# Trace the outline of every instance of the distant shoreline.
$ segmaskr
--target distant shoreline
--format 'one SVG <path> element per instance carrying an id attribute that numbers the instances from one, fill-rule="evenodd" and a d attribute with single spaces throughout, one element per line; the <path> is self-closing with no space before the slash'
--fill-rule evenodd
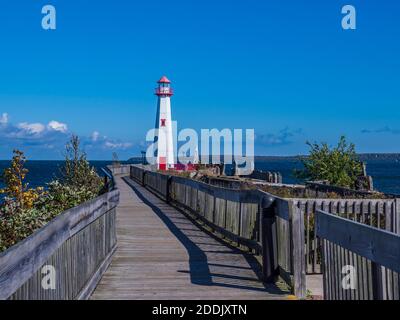
<path id="1" fill-rule="evenodd" d="M 392 160 L 396 160 L 400 161 L 400 153 L 360 153 L 359 155 L 358 153 L 359 160 L 363 161 L 374 160 L 385 160 L 389 161 Z M 307 155 L 296 155 L 294 156 L 255 156 L 255 161 L 272 160 L 279 160 L 298 161 L 300 157 L 301 158 L 305 158 L 309 156 Z M 136 161 L 140 161 L 143 159 L 140 157 L 132 157 L 127 160 L 127 162 Z"/>
<path id="2" fill-rule="evenodd" d="M 361 154 L 357 154 L 358 158 L 363 161 L 374 160 L 400 160 L 400 153 L 359 153 Z M 267 159 L 271 160 L 275 159 L 278 160 L 288 160 L 301 158 L 308 157 L 308 155 L 300 155 L 296 156 L 255 156 L 255 160 L 263 160 Z"/>
<path id="3" fill-rule="evenodd" d="M 361 161 L 375 160 L 400 160 L 400 153 L 361 153 L 357 155 Z M 255 156 L 255 161 L 270 160 L 297 160 L 301 158 L 307 157 L 309 155 L 299 155 L 287 156 L 271 155 L 266 156 Z M 126 160 L 120 160 L 121 163 L 134 162 L 141 162 L 142 157 L 132 157 Z M 94 162 L 112 162 L 112 159 L 94 159 L 96 160 L 89 159 L 89 161 Z M 59 161 L 61 162 L 65 160 L 61 159 L 43 160 L 28 159 L 28 161 Z M 0 159 L 0 161 L 10 161 L 10 159 Z"/>

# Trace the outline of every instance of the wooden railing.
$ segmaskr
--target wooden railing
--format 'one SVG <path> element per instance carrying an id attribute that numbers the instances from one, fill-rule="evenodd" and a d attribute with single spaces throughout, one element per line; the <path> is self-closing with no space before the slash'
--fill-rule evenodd
<path id="1" fill-rule="evenodd" d="M 305 183 L 307 189 L 307 193 L 311 196 L 321 198 L 326 197 L 326 195 L 330 193 L 334 193 L 341 197 L 352 198 L 372 198 L 380 193 L 375 191 L 369 190 L 359 190 L 346 188 L 317 182 L 313 181 L 309 181 Z M 391 198 L 395 198 L 395 195 L 385 194 L 385 196 Z"/>
<path id="2" fill-rule="evenodd" d="M 145 170 L 143 165 L 131 165 L 130 168 L 130 177 L 135 180 L 142 185 L 144 185 L 144 177 L 146 170 Z"/>
<path id="3" fill-rule="evenodd" d="M 292 288 L 293 293 L 302 299 L 306 294 L 305 270 L 304 233 L 304 220 L 299 209 L 293 201 L 277 197 L 259 190 L 242 190 L 225 188 L 190 179 L 146 170 L 144 166 L 131 166 L 130 177 L 192 218 L 200 221 L 221 238 L 234 243 L 241 249 L 262 255 L 264 280 L 269 281 L 279 274 Z"/>
<path id="4" fill-rule="evenodd" d="M 331 300 L 399 300 L 400 246 L 400 236 L 390 232 L 321 211 L 316 212 L 317 235 L 322 241 L 322 264 L 324 291 L 324 298 Z"/>
<path id="5" fill-rule="evenodd" d="M 269 183 L 281 184 L 283 181 L 282 176 L 280 172 L 273 172 L 267 171 L 267 172 L 256 170 L 254 170 L 250 175 L 244 176 L 243 177 L 252 179 L 256 179 L 265 181 Z"/>
<path id="6" fill-rule="evenodd" d="M 164 200 L 167 200 L 169 195 L 168 185 L 169 179 L 170 178 L 168 175 L 160 174 L 156 172 L 147 171 L 145 175 L 144 174 L 144 179 L 143 184 L 148 188 L 155 193 L 161 198 Z"/>
<path id="7" fill-rule="evenodd" d="M 400 233 L 400 199 L 295 199 L 281 198 L 259 190 L 243 190 L 226 188 L 208 184 L 190 179 L 149 171 L 144 166 L 131 166 L 131 178 L 132 178 L 175 206 L 201 220 L 223 238 L 229 239 L 237 244 L 241 249 L 249 249 L 253 252 L 262 254 L 264 262 L 264 277 L 268 278 L 273 274 L 279 273 L 293 287 L 293 291 L 299 296 L 305 295 L 305 274 L 322 273 L 321 264 L 321 245 L 316 235 L 315 211 L 322 210 L 348 219 L 396 233 Z"/>
<path id="8" fill-rule="evenodd" d="M 259 232 L 259 218 L 258 214 L 260 198 L 260 194 L 251 190 L 232 190 L 210 185 L 197 181 L 179 177 L 170 177 L 169 194 L 169 202 L 174 205 L 187 212 L 194 215 L 224 237 L 228 238 L 244 248 L 257 252 L 261 252 Z"/>
<path id="9" fill-rule="evenodd" d="M 129 174 L 130 172 L 130 165 L 124 164 L 120 164 L 118 165 L 108 165 L 107 168 L 113 175 L 120 175 Z"/>
<path id="10" fill-rule="evenodd" d="M 112 256 L 116 248 L 116 234 L 115 223 L 116 207 L 119 201 L 119 190 L 113 190 L 81 205 L 66 211 L 58 216 L 46 225 L 24 240 L 0 254 L 0 299 L 33 299 L 38 300 L 59 299 L 85 299 L 89 297 L 111 261 Z"/>
<path id="11" fill-rule="evenodd" d="M 305 227 L 305 236 L 307 273 L 321 273 L 321 259 L 320 244 L 316 236 L 315 211 L 320 210 L 344 217 L 351 220 L 396 233 L 400 233 L 400 199 L 293 199 L 295 205 L 299 208 L 302 215 L 304 215 Z"/>

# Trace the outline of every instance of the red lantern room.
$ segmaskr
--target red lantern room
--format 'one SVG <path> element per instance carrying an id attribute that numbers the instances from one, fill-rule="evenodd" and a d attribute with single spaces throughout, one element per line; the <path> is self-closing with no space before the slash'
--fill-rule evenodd
<path id="1" fill-rule="evenodd" d="M 171 82 L 166 76 L 164 76 L 156 83 L 158 83 L 158 87 L 156 88 L 155 93 L 158 96 L 172 96 L 173 94 L 173 90 L 170 86 Z"/>

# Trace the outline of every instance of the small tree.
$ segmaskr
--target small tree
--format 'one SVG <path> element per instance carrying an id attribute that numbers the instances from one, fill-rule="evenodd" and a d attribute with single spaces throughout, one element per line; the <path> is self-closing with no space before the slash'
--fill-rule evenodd
<path id="1" fill-rule="evenodd" d="M 26 175 L 29 171 L 25 168 L 26 158 L 23 152 L 19 150 L 13 150 L 13 157 L 11 161 L 11 166 L 5 169 L 1 178 L 5 184 L 5 188 L 0 190 L 0 194 L 5 194 L 8 199 L 15 202 L 19 208 L 24 209 L 28 209 L 32 207 L 35 201 L 39 198 L 40 194 L 43 190 L 43 188 L 32 189 L 28 188 L 28 183 L 25 182 Z"/>
<path id="2" fill-rule="evenodd" d="M 307 144 L 310 148 L 310 156 L 301 159 L 305 169 L 295 171 L 295 176 L 302 179 L 311 180 L 327 180 L 330 184 L 343 187 L 355 188 L 356 184 L 357 176 L 362 175 L 363 170 L 361 162 L 357 160 L 357 155 L 355 151 L 355 145 L 352 143 L 348 144 L 345 137 L 343 135 L 339 141 L 338 145 L 332 149 L 325 143 L 320 144 L 307 142 Z"/>
<path id="3" fill-rule="evenodd" d="M 102 180 L 97 173 L 94 167 L 90 165 L 86 157 L 86 153 L 80 149 L 80 141 L 78 136 L 72 135 L 71 139 L 66 145 L 65 159 L 65 163 L 61 170 L 61 182 L 65 185 L 70 187 L 79 189 L 81 188 L 85 188 L 95 193 L 99 192 L 103 185 L 103 181 Z"/>

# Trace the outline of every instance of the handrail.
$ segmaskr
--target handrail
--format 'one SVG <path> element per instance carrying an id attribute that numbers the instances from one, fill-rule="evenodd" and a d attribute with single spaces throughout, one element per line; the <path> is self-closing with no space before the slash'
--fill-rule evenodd
<path id="1" fill-rule="evenodd" d="M 319 210 L 316 214 L 317 236 L 334 243 L 345 249 L 349 250 L 370 260 L 383 266 L 387 267 L 396 272 L 400 273 L 400 236 L 394 233 L 344 218 Z"/>
<path id="2" fill-rule="evenodd" d="M 105 191 L 111 191 L 115 189 L 115 183 L 114 178 L 110 170 L 106 167 L 107 168 L 102 167 L 101 170 L 104 174 L 104 181 Z"/>
<path id="3" fill-rule="evenodd" d="M 119 201 L 119 190 L 114 190 L 66 211 L 59 215 L 42 228 L 20 242 L 0 254 L 0 299 L 14 298 L 19 299 L 44 299 L 87 298 L 99 280 L 98 275 L 103 272 L 115 249 L 116 240 L 115 233 L 115 209 Z M 55 290 L 45 290 L 37 280 L 42 277 L 40 268 L 44 265 L 52 265 L 56 271 L 71 274 L 71 278 L 58 278 L 59 284 Z M 99 266 L 90 264 L 87 255 L 103 263 Z M 87 242 L 89 232 L 98 240 L 91 243 Z M 96 226 L 101 225 L 105 228 L 105 233 L 96 232 Z M 79 273 L 80 269 L 87 271 L 78 278 L 73 272 Z M 83 250 L 85 254 L 79 254 L 78 249 Z M 66 241 L 73 238 L 75 241 Z"/>
<path id="4" fill-rule="evenodd" d="M 363 299 L 386 300 L 399 299 L 399 284 L 394 273 L 400 273 L 400 236 L 394 233 L 341 217 L 318 209 L 316 213 L 316 234 L 322 242 L 322 257 L 324 297 L 329 300 L 356 300 Z M 345 279 L 350 279 L 350 284 L 343 285 Z"/>

